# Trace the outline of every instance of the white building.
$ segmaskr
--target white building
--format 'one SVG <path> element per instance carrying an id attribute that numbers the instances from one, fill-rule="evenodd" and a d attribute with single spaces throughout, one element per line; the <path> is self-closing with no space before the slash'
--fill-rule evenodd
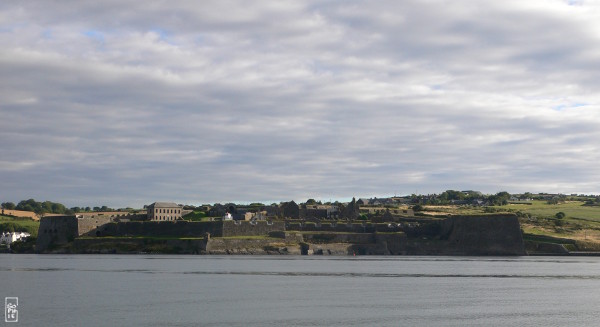
<path id="1" fill-rule="evenodd" d="M 4 231 L 0 236 L 0 244 L 4 243 L 8 245 L 19 240 L 23 240 L 31 235 L 29 233 L 19 232 L 8 232 L 4 233 Z"/>

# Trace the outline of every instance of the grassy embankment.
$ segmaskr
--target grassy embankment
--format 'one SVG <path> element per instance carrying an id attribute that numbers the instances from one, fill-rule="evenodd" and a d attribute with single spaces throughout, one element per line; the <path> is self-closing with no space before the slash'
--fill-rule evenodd
<path id="1" fill-rule="evenodd" d="M 22 217 L 16 217 L 0 215 L 0 232 L 25 232 L 29 233 L 33 237 L 37 237 L 40 221 L 36 221 L 30 218 Z"/>

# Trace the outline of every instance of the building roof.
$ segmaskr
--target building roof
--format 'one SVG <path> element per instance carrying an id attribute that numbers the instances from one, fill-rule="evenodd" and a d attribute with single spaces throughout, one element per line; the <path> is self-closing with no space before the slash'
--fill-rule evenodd
<path id="1" fill-rule="evenodd" d="M 172 208 L 177 207 L 177 208 L 181 207 L 177 204 L 172 202 L 154 202 L 154 203 L 150 205 L 153 206 L 155 208 Z"/>

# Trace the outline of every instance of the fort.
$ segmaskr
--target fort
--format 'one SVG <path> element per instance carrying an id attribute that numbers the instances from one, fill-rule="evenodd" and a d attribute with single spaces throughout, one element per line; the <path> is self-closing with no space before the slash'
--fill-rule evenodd
<path id="1" fill-rule="evenodd" d="M 41 219 L 35 251 L 42 253 L 130 253 L 151 252 L 172 253 L 225 254 L 237 253 L 256 254 L 330 254 L 341 255 L 364 254 L 389 255 L 526 255 L 518 217 L 511 214 L 494 214 L 473 216 L 457 216 L 417 222 L 379 223 L 345 220 L 324 220 L 308 221 L 304 219 L 290 219 L 255 221 L 234 220 L 193 222 L 184 220 L 162 221 L 131 221 L 131 217 L 125 221 L 112 216 L 49 216 Z"/>

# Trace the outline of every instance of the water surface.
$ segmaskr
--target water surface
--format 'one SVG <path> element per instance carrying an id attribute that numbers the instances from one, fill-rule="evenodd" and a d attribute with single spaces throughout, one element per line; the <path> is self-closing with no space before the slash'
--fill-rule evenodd
<path id="1" fill-rule="evenodd" d="M 101 255 L 22 255 L 0 254 L 0 297 L 19 296 L 19 325 L 43 326 L 105 326 L 110 325 L 157 326 L 432 326 L 600 326 L 597 314 L 600 310 L 600 258 L 594 257 L 400 257 L 236 256 Z"/>

